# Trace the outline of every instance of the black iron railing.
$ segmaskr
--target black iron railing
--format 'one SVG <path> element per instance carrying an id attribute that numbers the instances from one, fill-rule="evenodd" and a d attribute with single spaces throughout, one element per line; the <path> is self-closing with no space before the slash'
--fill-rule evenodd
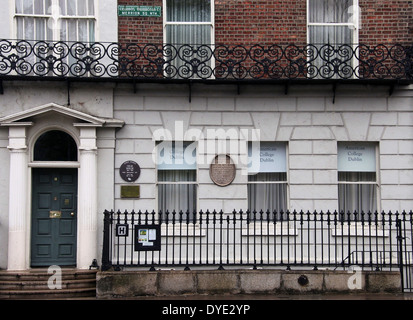
<path id="1" fill-rule="evenodd" d="M 411 269 L 411 256 L 413 241 L 413 212 L 364 213 L 312 212 L 252 212 L 235 211 L 228 213 L 212 211 L 190 213 L 180 212 L 124 212 L 104 211 L 104 237 L 102 263 L 102 269 L 106 270 L 112 267 L 118 270 L 123 267 L 148 267 L 153 268 L 165 266 L 183 268 L 214 266 L 222 269 L 227 266 L 247 266 L 255 268 L 269 266 L 290 268 L 294 266 L 316 269 L 320 267 L 345 268 L 356 265 L 362 268 L 369 268 L 373 270 L 399 270 L 403 264 Z"/>
<path id="2" fill-rule="evenodd" d="M 185 45 L 160 44 L 57 42 L 17 40 L 0 40 L 0 77 L 75 78 L 107 79 L 148 81 L 181 80 L 271 80 L 406 80 L 410 82 L 413 78 L 413 46 L 400 44 L 390 45 L 383 44 L 371 46 L 362 44 L 354 45 L 311 44 L 299 45 Z"/>

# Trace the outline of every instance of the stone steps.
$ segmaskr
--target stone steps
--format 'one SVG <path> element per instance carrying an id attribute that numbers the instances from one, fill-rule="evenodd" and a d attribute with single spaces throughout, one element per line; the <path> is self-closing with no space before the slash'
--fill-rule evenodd
<path id="1" fill-rule="evenodd" d="M 62 269 L 61 280 L 61 288 L 49 288 L 48 282 L 50 278 L 56 279 L 56 275 L 47 272 L 47 269 L 33 269 L 33 270 L 17 272 L 13 271 L 0 271 L 0 299 L 63 299 L 75 298 L 96 297 L 96 270 Z"/>

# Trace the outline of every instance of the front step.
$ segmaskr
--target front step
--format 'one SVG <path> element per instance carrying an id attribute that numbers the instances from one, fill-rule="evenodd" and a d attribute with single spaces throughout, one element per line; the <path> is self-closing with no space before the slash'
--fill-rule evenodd
<path id="1" fill-rule="evenodd" d="M 35 269 L 21 272 L 7 271 L 0 271 L 0 299 L 59 299 L 96 297 L 96 270 L 88 270 L 66 269 L 62 268 L 61 281 L 61 289 L 49 288 L 48 281 L 52 275 L 55 280 L 56 275 L 49 274 L 46 269 Z"/>

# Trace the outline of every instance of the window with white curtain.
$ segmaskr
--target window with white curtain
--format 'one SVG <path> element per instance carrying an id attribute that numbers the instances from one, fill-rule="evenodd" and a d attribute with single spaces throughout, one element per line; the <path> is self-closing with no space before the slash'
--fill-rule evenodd
<path id="1" fill-rule="evenodd" d="M 311 64 L 316 66 L 319 70 L 317 75 L 322 78 L 350 78 L 354 75 L 352 70 L 347 67 L 351 66 L 353 70 L 357 62 L 355 57 L 352 51 L 357 47 L 358 41 L 359 20 L 360 16 L 359 9 L 358 0 L 307 0 L 308 35 L 307 36 L 308 43 L 315 46 L 318 50 L 318 56 L 316 57 L 316 53 L 310 58 Z"/>
<path id="2" fill-rule="evenodd" d="M 164 0 L 166 5 L 164 5 L 165 11 L 165 43 L 170 44 L 184 45 L 185 44 L 212 45 L 212 38 L 213 21 L 211 0 Z"/>
<path id="3" fill-rule="evenodd" d="M 168 45 L 172 45 L 174 49 L 172 55 L 164 58 L 169 62 L 166 71 L 166 75 L 170 77 L 185 78 L 207 78 L 212 76 L 213 60 L 211 44 L 213 45 L 214 40 L 213 30 L 214 22 L 213 9 L 214 1 L 208 0 L 164 0 L 164 43 Z"/>
<path id="4" fill-rule="evenodd" d="M 56 41 L 70 41 L 95 42 L 95 15 L 94 0 L 15 0 L 15 9 L 16 35 L 17 39 L 32 40 L 41 41 L 39 40 Z"/>
<path id="5" fill-rule="evenodd" d="M 355 212 L 361 213 L 363 210 L 365 213 L 378 211 L 378 186 L 376 168 L 376 153 L 377 145 L 374 143 L 342 142 L 338 144 L 338 191 L 339 211 L 354 213 Z"/>
<path id="6" fill-rule="evenodd" d="M 197 181 L 196 142 L 181 142 L 162 141 L 157 144 L 157 159 L 158 203 L 158 209 L 164 213 L 168 210 L 171 214 L 175 210 L 177 214 L 181 211 L 184 213 L 181 219 L 193 221 L 193 214 L 197 208 Z M 176 219 L 179 219 L 180 216 L 176 214 Z M 171 215 L 168 219 L 172 219 Z"/>
<path id="7" fill-rule="evenodd" d="M 251 212 L 255 211 L 260 212 L 262 209 L 265 213 L 268 209 L 272 214 L 275 210 L 279 215 L 279 212 L 287 210 L 287 178 L 286 155 L 286 143 L 280 142 L 249 142 L 248 147 L 249 166 L 248 167 L 248 207 Z"/>

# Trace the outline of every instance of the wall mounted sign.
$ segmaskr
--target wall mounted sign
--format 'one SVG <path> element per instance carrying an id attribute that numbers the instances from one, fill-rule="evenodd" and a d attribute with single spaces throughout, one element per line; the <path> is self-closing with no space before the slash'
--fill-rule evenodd
<path id="1" fill-rule="evenodd" d="M 197 145 L 196 142 L 187 142 L 177 141 L 173 142 L 169 141 L 161 141 L 157 146 L 157 170 L 197 170 L 197 161 L 196 163 L 197 155 L 196 149 Z"/>
<path id="2" fill-rule="evenodd" d="M 211 179 L 216 185 L 221 186 L 226 186 L 232 183 L 235 177 L 236 173 L 236 168 L 229 155 L 217 155 L 210 166 L 210 175 Z"/>
<path id="3" fill-rule="evenodd" d="M 122 185 L 121 188 L 121 198 L 139 198 L 140 196 L 140 186 L 138 185 Z"/>
<path id="4" fill-rule="evenodd" d="M 340 142 L 338 145 L 338 171 L 353 172 L 376 172 L 376 157 L 375 144 L 370 143 L 346 142 Z"/>
<path id="5" fill-rule="evenodd" d="M 132 161 L 125 161 L 121 166 L 119 171 L 120 173 L 121 178 L 125 181 L 129 182 L 133 182 L 137 180 L 139 178 L 140 174 L 140 168 L 138 164 L 136 162 Z"/>
<path id="6" fill-rule="evenodd" d="M 286 172 L 286 144 L 282 142 L 264 142 L 254 143 L 250 142 L 248 145 L 248 171 L 250 174 L 268 172 Z"/>
<path id="7" fill-rule="evenodd" d="M 135 228 L 135 246 L 134 251 L 160 251 L 161 249 L 160 225 L 136 225 Z"/>
<path id="8" fill-rule="evenodd" d="M 146 6 L 124 5 L 119 5 L 118 8 L 118 16 L 125 17 L 161 17 L 161 6 Z"/>
<path id="9" fill-rule="evenodd" d="M 119 237 L 128 237 L 129 235 L 129 225 L 127 224 L 116 224 L 116 236 Z"/>

